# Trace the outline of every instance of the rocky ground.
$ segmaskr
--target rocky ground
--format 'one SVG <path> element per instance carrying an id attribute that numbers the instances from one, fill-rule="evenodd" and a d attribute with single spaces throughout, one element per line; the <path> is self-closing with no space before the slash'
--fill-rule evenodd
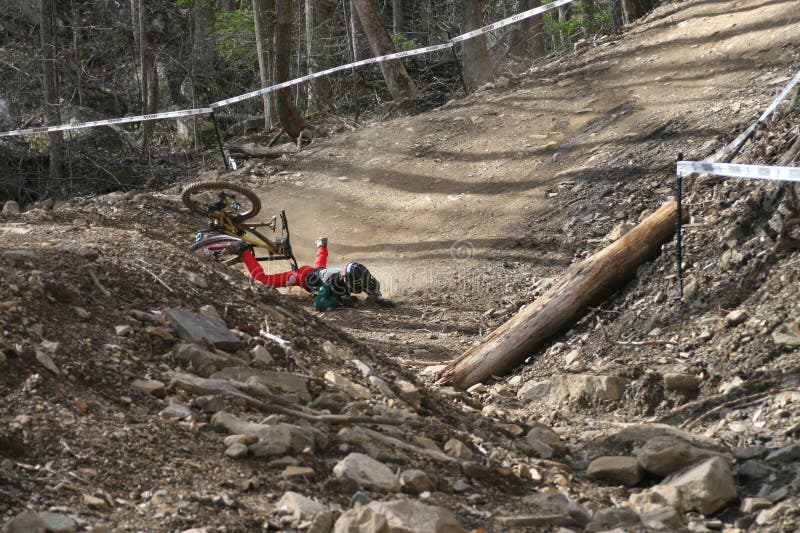
<path id="1" fill-rule="evenodd" d="M 800 523 L 799 361 L 800 357 L 800 236 L 787 226 L 792 206 L 779 184 L 702 178 L 685 184 L 691 220 L 684 230 L 684 297 L 678 302 L 674 243 L 640 269 L 630 284 L 509 375 L 464 390 L 434 385 L 433 372 L 543 293 L 569 264 L 602 248 L 674 193 L 674 158 L 679 150 L 694 160 L 707 156 L 745 128 L 793 73 L 800 50 L 790 37 L 799 24 L 789 2 L 696 2 L 665 5 L 618 37 L 604 39 L 424 115 L 401 117 L 315 142 L 306 151 L 270 164 L 252 159 L 223 178 L 261 190 L 265 205 L 287 207 L 301 258 L 316 235 L 329 234 L 333 261 L 361 259 L 376 271 L 399 306 L 391 311 L 367 305 L 318 314 L 304 294 L 284 294 L 249 281 L 240 271 L 193 256 L 185 248 L 202 222 L 179 206 L 180 186 L 37 204 L 18 213 L 8 204 L 0 217 L 0 520 L 5 531 L 541 531 L 795 531 Z M 738 157 L 738 161 L 777 164 L 798 138 L 798 110 L 791 99 Z"/>

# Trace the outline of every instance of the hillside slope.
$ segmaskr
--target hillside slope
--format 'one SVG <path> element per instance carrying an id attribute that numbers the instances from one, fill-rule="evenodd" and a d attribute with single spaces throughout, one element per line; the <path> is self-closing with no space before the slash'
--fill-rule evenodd
<path id="1" fill-rule="evenodd" d="M 266 207 L 287 210 L 300 257 L 309 257 L 314 236 L 329 236 L 333 263 L 361 260 L 376 272 L 399 307 L 391 311 L 368 306 L 325 313 L 313 312 L 308 296 L 260 287 L 239 272 L 188 254 L 184 248 L 203 222 L 179 209 L 179 188 L 79 199 L 0 216 L 0 384 L 0 517 L 9 531 L 42 531 L 36 521 L 61 520 L 61 531 L 213 531 L 304 530 L 380 530 L 380 520 L 401 521 L 408 530 L 555 530 L 795 530 L 798 523 L 797 430 L 800 256 L 795 241 L 777 249 L 773 239 L 787 213 L 777 184 L 725 181 L 687 183 L 692 220 L 686 231 L 686 290 L 683 302 L 675 303 L 674 254 L 670 246 L 615 297 L 513 373 L 465 391 L 431 385 L 435 364 L 455 356 L 542 293 L 573 261 L 600 249 L 615 225 L 635 222 L 673 193 L 675 155 L 702 159 L 747 127 L 798 68 L 800 18 L 794 2 L 696 0 L 663 6 L 624 32 L 428 113 L 389 120 L 313 143 L 308 149 L 274 164 L 251 160 L 222 178 L 257 188 Z M 774 163 L 798 137 L 798 109 L 782 107 L 780 119 L 745 148 L 741 161 Z M 189 334 L 185 322 L 216 315 L 222 339 Z"/>

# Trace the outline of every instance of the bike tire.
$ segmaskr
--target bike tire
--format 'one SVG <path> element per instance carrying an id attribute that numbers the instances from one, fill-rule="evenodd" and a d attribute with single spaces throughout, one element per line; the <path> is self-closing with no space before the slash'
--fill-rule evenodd
<path id="1" fill-rule="evenodd" d="M 204 216 L 213 217 L 215 212 L 208 206 L 194 200 L 192 196 L 201 192 L 230 191 L 243 195 L 250 203 L 249 209 L 239 212 L 232 213 L 228 211 L 228 216 L 232 222 L 241 222 L 251 218 L 258 214 L 261 209 L 261 202 L 255 192 L 241 185 L 220 181 L 200 181 L 191 184 L 184 189 L 181 198 L 183 203 L 190 211 Z"/>

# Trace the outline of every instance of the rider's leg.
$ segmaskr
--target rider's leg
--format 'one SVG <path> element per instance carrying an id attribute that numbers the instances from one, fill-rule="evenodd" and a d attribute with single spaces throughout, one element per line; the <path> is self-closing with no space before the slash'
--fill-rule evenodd
<path id="1" fill-rule="evenodd" d="M 315 260 L 314 265 L 315 268 L 325 268 L 327 265 L 328 254 L 327 243 L 327 238 L 323 237 L 317 240 L 317 248 Z"/>

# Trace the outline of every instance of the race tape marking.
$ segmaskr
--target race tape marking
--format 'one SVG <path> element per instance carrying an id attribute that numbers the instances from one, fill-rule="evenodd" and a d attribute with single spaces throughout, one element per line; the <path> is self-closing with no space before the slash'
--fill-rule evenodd
<path id="1" fill-rule="evenodd" d="M 152 114 L 110 119 L 79 123 L 54 126 L 47 126 L 9 131 L 5 132 L 0 132 L 0 137 L 18 136 L 61 131 L 66 131 L 110 125 L 129 123 L 199 115 L 213 113 L 212 109 L 210 107 L 182 110 Z"/>
<path id="2" fill-rule="evenodd" d="M 422 48 L 389 54 L 334 67 L 298 78 L 253 91 L 248 93 L 222 100 L 211 104 L 211 108 L 214 109 L 256 97 L 308 81 L 314 79 L 326 76 L 336 72 L 366 65 L 434 52 L 452 47 L 452 43 L 448 42 L 443 44 L 430 46 Z"/>
<path id="3" fill-rule="evenodd" d="M 759 118 L 758 121 L 760 123 L 764 122 L 775 110 L 780 103 L 788 94 L 800 80 L 800 71 L 795 75 L 795 76 L 783 90 L 774 100 Z"/>
<path id="4" fill-rule="evenodd" d="M 215 109 L 260 96 L 264 94 L 293 86 L 340 71 L 362 66 L 433 52 L 450 48 L 456 43 L 465 41 L 540 14 L 552 9 L 578 1 L 576 0 L 555 0 L 554 2 L 520 13 L 458 36 L 451 39 L 446 43 L 380 56 L 335 67 L 250 92 L 213 103 L 208 107 L 129 117 L 47 127 L 42 127 L 0 132 L 0 137 L 7 137 L 59 131 L 64 131 L 110 125 L 189 116 L 213 113 Z M 784 90 L 787 94 L 791 87 Z M 795 82 L 800 78 L 800 72 Z"/>
<path id="5" fill-rule="evenodd" d="M 467 40 L 487 33 L 531 17 L 538 15 L 547 11 L 577 1 L 575 0 L 556 0 L 554 2 L 529 10 L 523 12 L 482 27 L 450 39 L 451 44 Z"/>
<path id="6" fill-rule="evenodd" d="M 789 167 L 720 163 L 685 161 L 678 161 L 677 166 L 677 175 L 685 176 L 697 173 L 704 173 L 727 177 L 779 181 L 800 182 L 800 167 Z"/>

